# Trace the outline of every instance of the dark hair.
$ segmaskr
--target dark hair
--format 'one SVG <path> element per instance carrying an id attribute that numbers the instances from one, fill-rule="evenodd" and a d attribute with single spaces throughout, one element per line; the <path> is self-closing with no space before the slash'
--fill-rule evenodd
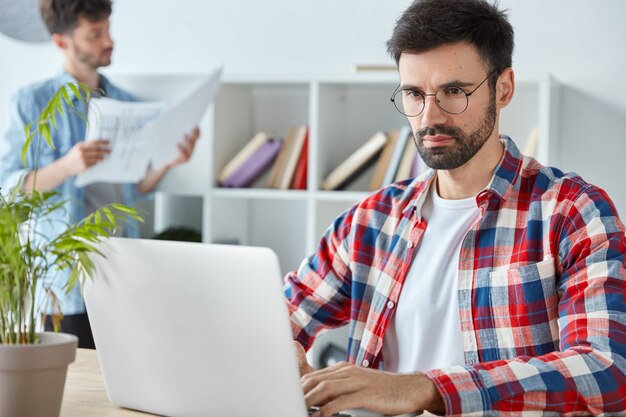
<path id="1" fill-rule="evenodd" d="M 498 9 L 497 4 L 491 4 L 484 0 L 415 0 L 398 19 L 391 38 L 387 43 L 388 51 L 397 64 L 403 52 L 422 53 L 443 45 L 463 42 L 467 42 L 475 46 L 488 71 L 495 71 L 498 75 L 504 69 L 512 66 L 512 58 L 514 43 L 514 32 L 505 12 Z M 490 84 L 494 88 L 497 77 L 491 77 Z"/>
<path id="2" fill-rule="evenodd" d="M 42 18 L 50 34 L 61 33 L 70 33 L 78 24 L 79 18 L 82 17 L 94 22 L 109 17 L 112 9 L 111 4 L 111 0 L 40 0 L 40 10 Z"/>

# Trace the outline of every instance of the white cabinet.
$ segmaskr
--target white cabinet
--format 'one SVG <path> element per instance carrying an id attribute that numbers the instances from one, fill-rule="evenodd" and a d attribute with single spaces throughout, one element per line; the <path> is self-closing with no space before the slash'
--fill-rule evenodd
<path id="1" fill-rule="evenodd" d="M 335 216 L 366 195 L 374 167 L 366 171 L 344 191 L 319 191 L 319 185 L 325 176 L 378 130 L 388 131 L 406 124 L 406 118 L 396 111 L 389 99 L 397 84 L 397 74 L 358 74 L 346 78 L 248 77 L 228 77 L 224 79 L 215 105 L 211 107 L 201 125 L 203 134 L 190 164 L 173 171 L 162 185 L 155 201 L 155 229 L 159 230 L 169 226 L 186 225 L 202 230 L 204 242 L 223 242 L 272 247 L 278 254 L 284 272 L 297 268 L 301 260 L 313 251 L 321 235 Z M 217 187 L 216 178 L 223 166 L 260 130 L 272 136 L 283 137 L 291 125 L 309 125 L 308 190 L 267 190 L 268 171 L 248 189 L 226 189 Z M 501 113 L 501 132 L 509 134 L 522 150 L 532 128 L 539 130 L 538 160 L 553 163 L 558 155 L 556 123 L 559 89 L 555 81 L 547 76 L 539 80 L 517 80 L 514 100 Z M 139 96 L 155 98 L 156 92 L 168 92 L 180 81 L 189 80 L 187 75 L 163 75 L 150 77 L 150 96 L 144 94 Z M 140 76 L 125 77 L 125 85 L 138 92 L 128 80 Z M 190 79 L 200 79 L 197 74 Z"/>
<path id="2" fill-rule="evenodd" d="M 155 230 L 159 231 L 169 226 L 190 226 L 202 231 L 204 242 L 233 243 L 271 247 L 278 255 L 284 273 L 296 269 L 304 257 L 312 253 L 325 230 L 336 216 L 367 195 L 373 167 L 366 171 L 344 191 L 319 191 L 319 186 L 325 176 L 377 131 L 396 129 L 407 123 L 406 118 L 396 111 L 389 99 L 398 83 L 397 74 L 356 74 L 350 77 L 335 78 L 263 77 L 225 77 L 215 104 L 201 123 L 202 136 L 195 154 L 189 164 L 172 172 L 161 186 L 155 200 Z M 247 189 L 226 189 L 217 187 L 216 178 L 221 169 L 257 132 L 263 131 L 272 136 L 284 137 L 290 126 L 309 125 L 308 189 L 304 191 L 267 189 L 268 172 Z M 536 127 L 539 132 L 538 160 L 553 163 L 558 155 L 556 124 L 559 89 L 557 84 L 550 76 L 536 80 L 518 80 L 513 102 L 501 113 L 500 132 L 509 134 L 522 150 L 531 130 Z M 172 91 L 178 96 L 184 93 L 181 86 L 188 88 L 202 77 L 181 74 L 150 76 L 147 80 L 141 76 L 111 77 L 144 98 L 167 98 Z"/>

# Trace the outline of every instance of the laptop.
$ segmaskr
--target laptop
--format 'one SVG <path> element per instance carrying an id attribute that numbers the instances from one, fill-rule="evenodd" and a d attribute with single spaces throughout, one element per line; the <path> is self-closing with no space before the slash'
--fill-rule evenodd
<path id="1" fill-rule="evenodd" d="M 94 276 L 84 284 L 84 296 L 107 392 L 111 402 L 121 407 L 172 417 L 237 417 L 241 416 L 308 417 L 282 287 L 282 279 L 277 255 L 268 248 L 135 239 L 111 238 L 98 247 L 106 257 L 92 256 L 95 267 Z M 357 417 L 374 416 L 378 414 L 354 409 L 343 414 Z"/>

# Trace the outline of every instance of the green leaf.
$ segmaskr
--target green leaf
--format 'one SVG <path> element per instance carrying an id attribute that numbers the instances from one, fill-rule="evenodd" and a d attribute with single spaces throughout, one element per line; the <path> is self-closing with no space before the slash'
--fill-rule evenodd
<path id="1" fill-rule="evenodd" d="M 31 136 L 31 134 L 30 132 L 32 127 L 32 123 L 29 123 L 25 125 L 24 130 L 25 137 L 27 137 Z"/>
<path id="2" fill-rule="evenodd" d="M 42 136 L 48 145 L 53 149 L 54 149 L 54 144 L 53 144 L 50 130 L 50 126 L 49 124 L 45 124 L 40 127 L 40 132 Z"/>
<path id="3" fill-rule="evenodd" d="M 74 287 L 75 287 L 78 282 L 80 275 L 79 270 L 76 268 L 72 268 L 69 276 L 67 282 L 64 287 L 66 295 L 67 294 L 69 294 Z"/>
<path id="4" fill-rule="evenodd" d="M 102 208 L 102 210 L 107 218 L 111 226 L 115 226 L 116 224 L 116 219 L 109 207 L 106 206 Z"/>
<path id="5" fill-rule="evenodd" d="M 84 83 L 79 83 L 79 85 L 83 91 L 85 96 L 85 102 L 87 102 L 88 103 L 91 98 L 91 93 L 92 91 L 88 85 Z"/>
<path id="6" fill-rule="evenodd" d="M 73 83 L 69 83 L 67 84 L 74 93 L 76 97 L 80 100 L 82 100 L 82 95 L 80 92 L 79 88 Z"/>
<path id="7" fill-rule="evenodd" d="M 50 117 L 54 117 L 54 110 L 55 110 L 62 114 L 63 112 L 62 101 L 62 97 L 59 91 L 53 98 L 52 100 L 54 104 L 54 109 Z M 61 90 L 63 90 L 63 87 L 61 87 Z"/>
<path id="8" fill-rule="evenodd" d="M 89 257 L 87 253 L 81 251 L 81 252 L 78 253 L 78 257 L 80 261 L 81 265 L 82 265 L 86 272 L 93 270 L 95 266 L 94 266 L 93 262 Z"/>
<path id="9" fill-rule="evenodd" d="M 132 218 L 141 222 L 143 222 L 143 218 L 139 215 L 138 211 L 134 209 L 120 204 L 114 203 L 113 203 L 109 205 L 114 209 Z"/>
<path id="10" fill-rule="evenodd" d="M 27 168 L 26 159 L 27 153 L 30 146 L 34 137 L 34 134 L 30 134 L 30 135 L 26 137 L 26 140 L 24 145 L 22 148 L 21 153 L 21 157 L 22 163 L 25 168 Z"/>
<path id="11" fill-rule="evenodd" d="M 70 107 L 74 108 L 74 104 L 72 100 L 71 100 L 67 91 L 68 86 L 63 86 L 60 90 L 60 92 L 64 100 Z M 63 112 L 60 113 L 63 114 Z"/>
<path id="12" fill-rule="evenodd" d="M 50 119 L 50 121 L 56 130 L 58 127 L 56 122 L 56 118 L 54 114 L 52 116 L 51 114 L 49 121 Z"/>

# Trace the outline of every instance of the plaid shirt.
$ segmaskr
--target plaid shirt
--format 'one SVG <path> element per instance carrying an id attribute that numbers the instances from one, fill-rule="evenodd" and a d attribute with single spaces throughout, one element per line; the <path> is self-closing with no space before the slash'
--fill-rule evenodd
<path id="1" fill-rule="evenodd" d="M 604 191 L 583 181 L 580 177 L 540 165 L 536 160 L 522 155 L 509 137 L 502 136 L 505 151 L 489 186 L 477 195 L 476 202 L 482 213 L 466 235 L 461 248 L 458 272 L 458 295 L 465 365 L 426 372 L 442 395 L 448 414 L 484 413 L 533 411 L 537 414 L 623 413 L 626 408 L 626 237 L 614 207 Z M 382 361 L 381 346 L 417 245 L 427 225 L 420 215 L 423 202 L 435 176 L 432 170 L 420 177 L 391 185 L 366 198 L 338 217 L 324 235 L 315 254 L 304 260 L 298 271 L 285 276 L 285 286 L 294 337 L 308 350 L 319 331 L 349 324 L 348 361 L 366 367 L 379 367 Z"/>

